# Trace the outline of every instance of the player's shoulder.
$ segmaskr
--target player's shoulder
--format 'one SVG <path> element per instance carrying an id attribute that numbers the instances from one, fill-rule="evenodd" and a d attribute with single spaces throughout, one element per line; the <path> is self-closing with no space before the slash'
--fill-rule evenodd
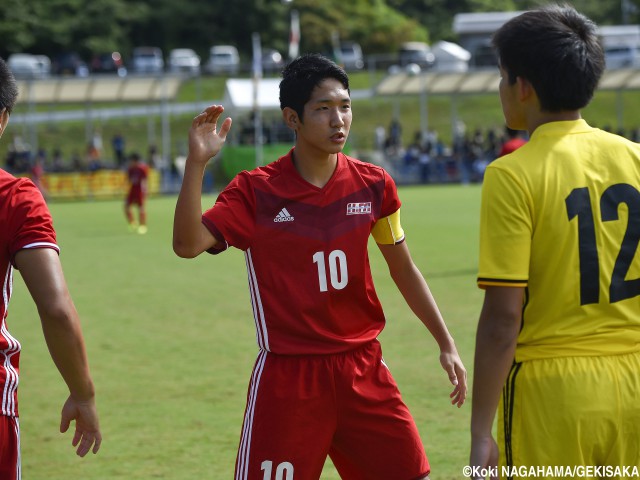
<path id="1" fill-rule="evenodd" d="M 285 168 L 285 162 L 290 161 L 291 151 L 290 152 L 265 165 L 257 167 L 251 170 L 243 170 L 235 177 L 240 181 L 247 181 L 252 183 L 264 181 L 268 182 L 284 174 Z"/>
<path id="2" fill-rule="evenodd" d="M 0 194 L 4 196 L 6 195 L 27 194 L 31 192 L 39 192 L 39 191 L 33 182 L 28 177 L 17 177 L 4 170 L 0 169 Z"/>
<path id="3" fill-rule="evenodd" d="M 360 160 L 354 157 L 349 156 L 345 154 L 340 154 L 344 160 L 345 164 L 350 170 L 358 172 L 360 175 L 370 177 L 374 179 L 384 179 L 389 178 L 389 174 L 382 166 Z"/>
<path id="4" fill-rule="evenodd" d="M 602 148 L 608 148 L 608 146 L 616 146 L 630 150 L 636 152 L 640 152 L 640 144 L 630 139 L 618 134 L 609 131 L 593 128 L 598 136 L 600 141 L 605 146 Z"/>

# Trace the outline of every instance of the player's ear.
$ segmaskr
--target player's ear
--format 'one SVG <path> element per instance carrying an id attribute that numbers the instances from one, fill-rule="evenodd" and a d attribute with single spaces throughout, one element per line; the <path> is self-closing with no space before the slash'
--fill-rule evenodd
<path id="1" fill-rule="evenodd" d="M 535 95 L 535 90 L 530 82 L 524 77 L 519 76 L 516 78 L 516 82 L 518 94 L 521 101 L 527 100 L 529 98 L 533 95 Z"/>
<path id="2" fill-rule="evenodd" d="M 8 123 L 9 119 L 9 113 L 7 109 L 6 108 L 2 108 L 0 112 L 0 137 L 1 137 Z"/>
<path id="3" fill-rule="evenodd" d="M 301 123 L 297 113 L 295 110 L 289 107 L 285 107 L 282 112 L 284 122 L 289 128 L 293 130 L 297 130 L 299 124 Z"/>

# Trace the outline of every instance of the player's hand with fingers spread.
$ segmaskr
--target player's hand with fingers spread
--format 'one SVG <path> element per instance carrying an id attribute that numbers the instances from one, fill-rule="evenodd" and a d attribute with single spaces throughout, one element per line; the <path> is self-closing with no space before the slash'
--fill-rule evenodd
<path id="1" fill-rule="evenodd" d="M 226 118 L 218 128 L 217 124 L 224 109 L 222 105 L 213 105 L 208 107 L 193 120 L 192 125 L 189 131 L 189 150 L 188 161 L 193 162 L 206 163 L 219 152 L 224 144 L 232 122 L 230 118 Z"/>
<path id="2" fill-rule="evenodd" d="M 102 440 L 95 401 L 91 399 L 84 401 L 79 401 L 70 396 L 65 403 L 62 410 L 60 429 L 61 433 L 65 433 L 69 428 L 71 421 L 75 420 L 75 432 L 72 441 L 72 446 L 77 447 L 76 452 L 82 458 L 90 451 L 97 453 L 100 447 Z"/>
<path id="3" fill-rule="evenodd" d="M 442 366 L 447 373 L 450 381 L 455 387 L 450 396 L 453 405 L 460 407 L 464 404 L 467 393 L 467 373 L 458 353 L 455 349 L 452 351 L 441 351 L 440 358 L 440 362 Z"/>

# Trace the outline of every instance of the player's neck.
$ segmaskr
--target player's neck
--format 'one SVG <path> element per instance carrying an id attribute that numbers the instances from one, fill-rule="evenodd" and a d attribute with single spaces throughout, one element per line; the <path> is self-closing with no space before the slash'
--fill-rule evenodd
<path id="1" fill-rule="evenodd" d="M 550 112 L 543 112 L 539 111 L 536 115 L 531 115 L 527 122 L 527 130 L 531 136 L 535 129 L 544 124 L 559 121 L 569 121 L 578 120 L 581 118 L 581 114 L 579 110 L 572 111 Z"/>
<path id="2" fill-rule="evenodd" d="M 334 153 L 318 153 L 314 154 L 304 149 L 300 149 L 297 145 L 292 154 L 292 160 L 295 167 L 302 178 L 309 183 L 319 188 L 323 188 L 328 183 L 336 169 L 338 154 Z"/>

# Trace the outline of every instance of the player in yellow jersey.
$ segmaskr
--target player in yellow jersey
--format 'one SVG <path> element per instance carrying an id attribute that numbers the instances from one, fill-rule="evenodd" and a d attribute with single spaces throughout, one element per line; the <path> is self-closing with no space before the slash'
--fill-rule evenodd
<path id="1" fill-rule="evenodd" d="M 531 141 L 514 152 L 493 162 L 486 170 L 482 196 L 478 285 L 486 291 L 478 326 L 473 387 L 471 465 L 486 467 L 501 466 L 493 473 L 513 472 L 514 467 L 578 466 L 640 466 L 640 175 L 640 145 L 589 126 L 579 113 L 590 101 L 605 67 L 595 23 L 571 8 L 554 5 L 522 14 L 503 25 L 493 36 L 501 74 L 499 94 L 508 127 L 529 132 Z M 491 428 L 498 408 L 498 443 L 493 440 Z"/>

